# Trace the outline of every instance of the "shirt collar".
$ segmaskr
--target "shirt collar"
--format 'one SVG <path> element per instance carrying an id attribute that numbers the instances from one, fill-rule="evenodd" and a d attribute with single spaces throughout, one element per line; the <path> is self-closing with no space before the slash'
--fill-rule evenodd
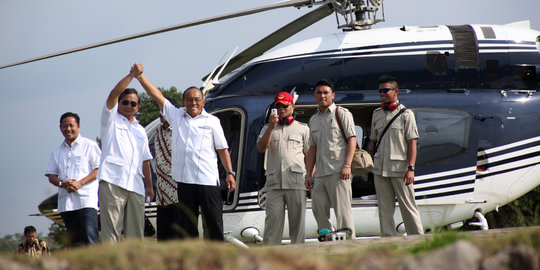
<path id="1" fill-rule="evenodd" d="M 81 140 L 80 138 L 81 138 L 80 132 L 76 139 L 72 142 L 71 147 L 73 147 L 75 145 L 79 144 Z M 70 147 L 67 143 L 66 140 L 64 140 L 63 145 L 67 147 Z"/>
<path id="2" fill-rule="evenodd" d="M 137 119 L 137 118 L 134 117 L 132 122 L 130 123 L 127 117 L 124 116 L 120 114 L 123 118 L 125 122 L 129 125 L 137 126 L 139 123 Z"/>
<path id="3" fill-rule="evenodd" d="M 203 108 L 200 114 L 195 117 L 192 117 L 187 111 L 185 107 L 183 108 L 184 114 L 185 115 L 183 116 L 188 117 L 192 119 L 195 119 L 201 117 L 208 117 L 210 114 L 206 112 L 207 111 Z"/>
<path id="4" fill-rule="evenodd" d="M 326 114 L 328 110 L 329 113 L 334 113 L 334 110 L 338 107 L 334 104 L 336 103 L 332 103 L 325 111 Z M 319 107 L 318 106 L 317 111 L 319 114 L 323 114 L 323 112 L 321 112 Z"/>

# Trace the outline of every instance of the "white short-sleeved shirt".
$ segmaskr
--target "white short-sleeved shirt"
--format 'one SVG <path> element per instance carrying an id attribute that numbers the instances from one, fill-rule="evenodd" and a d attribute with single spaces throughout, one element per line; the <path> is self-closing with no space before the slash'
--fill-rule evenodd
<path id="1" fill-rule="evenodd" d="M 59 179 L 66 180 L 74 179 L 75 180 L 80 180 L 88 175 L 99 166 L 101 152 L 96 142 L 79 135 L 72 143 L 71 147 L 64 141 L 51 154 L 47 170 L 45 175 L 56 175 Z M 58 199 L 58 212 L 71 211 L 86 208 L 91 208 L 98 209 L 98 193 L 99 181 L 95 180 L 84 185 L 76 192 L 69 193 L 65 188 L 59 188 Z"/>
<path id="2" fill-rule="evenodd" d="M 218 163 L 216 149 L 228 149 L 228 145 L 219 119 L 203 110 L 197 117 L 193 118 L 186 112 L 185 108 L 176 108 L 166 99 L 162 114 L 170 124 L 173 130 L 172 139 L 172 176 L 175 181 L 190 184 L 208 185 L 213 186 L 219 185 Z"/>
<path id="3" fill-rule="evenodd" d="M 118 102 L 111 110 L 107 110 L 106 103 L 103 109 L 101 121 L 101 137 L 102 147 L 101 164 L 98 173 L 98 179 L 103 180 L 130 191 L 135 192 L 143 196 L 145 195 L 144 177 L 142 167 L 143 161 L 153 159 L 149 148 L 148 139 L 145 130 L 135 118 L 131 124 L 126 117 L 117 112 Z"/>

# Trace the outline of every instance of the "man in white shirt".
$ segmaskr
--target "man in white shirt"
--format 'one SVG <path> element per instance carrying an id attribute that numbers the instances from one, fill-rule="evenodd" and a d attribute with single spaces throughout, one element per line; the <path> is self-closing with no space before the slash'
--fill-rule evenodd
<path id="1" fill-rule="evenodd" d="M 198 231 L 197 226 L 200 207 L 205 230 L 204 235 L 212 240 L 223 241 L 222 201 L 219 186 L 219 180 L 217 159 L 218 155 L 227 173 L 227 184 L 230 191 L 235 190 L 235 173 L 232 168 L 228 147 L 219 119 L 204 110 L 205 100 L 200 89 L 193 87 L 188 88 L 183 94 L 183 102 L 184 108 L 175 108 L 154 85 L 149 82 L 143 74 L 143 64 L 136 64 L 132 67 L 140 74 L 136 77 L 147 92 L 157 103 L 162 114 L 170 124 L 173 130 L 172 141 L 172 178 L 178 182 L 178 197 L 181 210 L 178 219 L 181 229 L 181 237 L 198 237 Z"/>
<path id="2" fill-rule="evenodd" d="M 123 230 L 125 238 L 137 238 L 142 240 L 144 236 L 144 206 L 145 200 L 151 200 L 154 195 L 150 165 L 151 156 L 147 137 L 144 129 L 138 122 L 135 116 L 139 108 L 139 97 L 137 91 L 131 88 L 126 88 L 129 84 L 139 73 L 132 68 L 129 74 L 120 80 L 110 93 L 102 112 L 101 125 L 102 154 L 101 163 L 97 177 L 100 181 L 99 192 L 101 231 L 101 241 L 114 242 L 118 241 Z"/>
<path id="3" fill-rule="evenodd" d="M 61 215 L 70 237 L 69 242 L 71 246 L 80 246 L 90 244 L 96 244 L 98 241 L 98 220 L 97 216 L 98 202 L 98 181 L 95 181 L 100 161 L 101 152 L 96 142 L 79 135 L 80 125 L 80 119 L 78 115 L 74 113 L 68 112 L 62 115 L 60 119 L 60 130 L 65 139 L 53 152 L 51 155 L 46 173 L 50 183 L 59 187 L 58 198 L 58 204 L 57 208 Z"/>

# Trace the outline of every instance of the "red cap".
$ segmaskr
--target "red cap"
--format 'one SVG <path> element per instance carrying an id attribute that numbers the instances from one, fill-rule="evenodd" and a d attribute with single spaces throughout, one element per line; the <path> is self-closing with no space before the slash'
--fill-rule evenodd
<path id="1" fill-rule="evenodd" d="M 284 105 L 288 105 L 292 103 L 293 103 L 293 98 L 289 93 L 285 92 L 281 92 L 277 94 L 274 99 L 274 105 L 278 103 L 282 103 Z"/>

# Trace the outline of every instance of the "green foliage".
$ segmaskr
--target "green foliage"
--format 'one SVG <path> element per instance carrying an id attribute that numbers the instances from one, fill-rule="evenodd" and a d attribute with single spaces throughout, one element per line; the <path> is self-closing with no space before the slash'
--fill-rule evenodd
<path id="1" fill-rule="evenodd" d="M 26 240 L 22 233 L 16 233 L 14 234 L 6 235 L 2 238 L 0 238 L 0 253 L 14 253 L 18 244 Z M 40 231 L 37 236 L 37 238 L 45 241 L 49 247 L 49 250 L 59 247 L 59 245 L 55 243 L 55 241 L 49 237 L 51 236 L 50 232 L 48 237 L 43 237 L 42 233 Z"/>
<path id="2" fill-rule="evenodd" d="M 6 235 L 2 238 L 0 240 L 0 252 L 5 253 L 12 253 L 14 252 L 17 245 L 25 239 L 23 234 L 19 233 L 15 233 L 17 234 Z"/>
<path id="3" fill-rule="evenodd" d="M 500 208 L 498 212 L 493 211 L 488 214 L 487 217 L 490 222 L 490 228 L 520 227 L 525 226 L 536 226 L 540 225 L 540 185 L 523 196 L 512 202 Z"/>
<path id="4" fill-rule="evenodd" d="M 140 105 L 139 110 L 136 115 L 137 119 L 142 126 L 146 126 L 147 125 L 159 117 L 159 109 L 157 103 L 146 93 L 142 93 L 140 96 Z M 163 94 L 167 99 L 174 99 L 179 104 L 181 104 L 182 94 L 177 91 L 176 87 L 173 86 L 167 90 L 163 88 L 158 88 Z"/>
<path id="5" fill-rule="evenodd" d="M 56 223 L 57 222 L 53 223 L 52 223 L 49 229 L 48 237 L 49 241 L 47 241 L 48 247 L 49 245 L 49 250 L 54 250 L 62 248 L 62 247 L 67 245 L 69 240 L 69 236 L 67 232 L 67 230 L 64 224 Z"/>
<path id="6" fill-rule="evenodd" d="M 412 254 L 417 254 L 421 252 L 430 251 L 434 250 L 462 239 L 469 240 L 471 239 L 468 235 L 454 231 L 444 231 L 440 233 L 434 233 L 432 238 L 427 238 L 423 241 L 414 245 L 409 248 L 409 252 L 414 253 Z"/>
<path id="7" fill-rule="evenodd" d="M 96 136 L 96 141 L 100 149 L 101 149 L 101 140 L 99 136 Z"/>

